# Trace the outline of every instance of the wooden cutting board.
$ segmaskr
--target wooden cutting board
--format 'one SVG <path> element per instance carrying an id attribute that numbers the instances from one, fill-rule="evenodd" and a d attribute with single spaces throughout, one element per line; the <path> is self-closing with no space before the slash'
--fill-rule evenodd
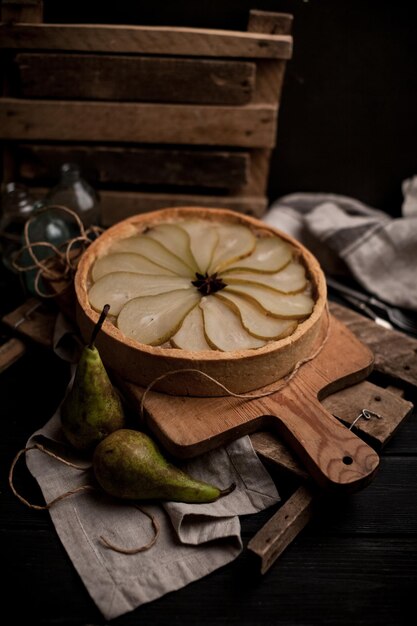
<path id="1" fill-rule="evenodd" d="M 362 488 L 371 480 L 379 464 L 379 458 L 374 450 L 326 411 L 319 400 L 327 395 L 366 378 L 372 369 L 373 355 L 369 349 L 356 338 L 348 328 L 331 315 L 322 330 L 321 342 L 330 323 L 327 340 L 317 357 L 301 366 L 293 378 L 280 390 L 266 397 L 246 399 L 227 396 L 204 398 L 165 395 L 151 390 L 146 393 L 144 404 L 148 426 L 166 449 L 178 458 L 188 458 L 227 443 L 243 435 L 262 429 L 276 429 L 302 462 L 312 477 L 321 487 L 347 491 Z M 145 390 L 129 383 L 124 383 L 123 388 L 138 409 Z M 260 393 L 275 388 L 271 385 L 253 393 Z"/>

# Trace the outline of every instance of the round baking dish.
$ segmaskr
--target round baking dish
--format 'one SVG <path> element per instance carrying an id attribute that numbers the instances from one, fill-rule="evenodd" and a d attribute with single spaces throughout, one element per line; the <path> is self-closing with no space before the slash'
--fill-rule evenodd
<path id="1" fill-rule="evenodd" d="M 325 316 L 327 297 L 325 277 L 317 260 L 307 249 L 292 237 L 258 220 L 227 209 L 219 209 L 192 207 L 163 209 L 130 217 L 109 228 L 89 246 L 80 260 L 75 277 L 76 317 L 83 340 L 88 341 L 93 327 L 100 315 L 89 304 L 88 291 L 91 284 L 91 270 L 96 260 L 107 252 L 116 241 L 144 232 L 149 228 L 162 223 L 177 223 L 185 219 L 196 218 L 217 222 L 223 222 L 246 225 L 257 237 L 277 235 L 290 244 L 299 260 L 305 267 L 312 293 L 314 304 L 311 314 L 299 324 L 292 334 L 256 349 L 227 352 L 216 350 L 193 352 L 180 349 L 145 345 L 126 337 L 111 321 L 106 320 L 95 342 L 105 365 L 125 380 L 143 387 L 151 385 L 154 390 L 176 395 L 221 396 L 226 393 L 205 375 L 213 378 L 235 393 L 244 393 L 258 389 L 276 381 L 288 374 L 298 362 L 312 354 Z"/>

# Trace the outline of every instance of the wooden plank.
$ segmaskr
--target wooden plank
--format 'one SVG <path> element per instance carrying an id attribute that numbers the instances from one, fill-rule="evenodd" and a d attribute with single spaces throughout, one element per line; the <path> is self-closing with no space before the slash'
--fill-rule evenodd
<path id="1" fill-rule="evenodd" d="M 249 178 L 250 153 L 239 151 L 231 152 L 212 150 L 167 149 L 100 146 L 69 145 L 65 146 L 25 144 L 18 146 L 17 153 L 20 177 L 25 180 L 31 182 L 38 180 L 53 180 L 58 177 L 61 164 L 68 162 L 75 162 L 79 165 L 84 176 L 93 184 L 114 183 L 155 185 L 159 184 L 231 189 L 242 186 Z"/>
<path id="2" fill-rule="evenodd" d="M 252 147 L 273 147 L 275 141 L 277 110 L 273 105 L 250 104 L 239 107 L 215 105 L 194 105 L 139 103 L 123 103 L 64 101 L 26 100 L 3 98 L 0 102 L 0 137 L 4 139 L 79 141 L 165 143 Z"/>
<path id="3" fill-rule="evenodd" d="M 185 56 L 256 58 L 275 58 L 290 59 L 292 54 L 292 37 L 288 35 L 275 35 L 234 31 L 162 26 L 131 26 L 76 24 L 18 25 L 0 24 L 0 48 L 108 52 L 146 54 L 167 54 Z"/>
<path id="4" fill-rule="evenodd" d="M 383 328 L 371 320 L 347 308 L 332 302 L 329 309 L 350 328 L 360 340 L 372 350 L 375 356 L 375 370 L 401 383 L 416 388 L 417 384 L 417 340 L 399 331 Z"/>
<path id="5" fill-rule="evenodd" d="M 20 80 L 20 95 L 30 98 L 85 99 L 129 101 L 216 104 L 245 104 L 250 101 L 255 82 L 255 64 L 249 62 L 220 60 L 142 57 L 138 56 L 122 56 L 39 53 L 21 53 L 15 58 Z"/>
<path id="6" fill-rule="evenodd" d="M 258 102 L 278 103 L 280 101 L 286 66 L 286 61 L 264 59 L 257 62 L 256 85 L 253 101 Z M 249 14 L 248 31 L 269 34 L 291 34 L 293 15 L 282 13 L 275 13 L 253 10 Z"/>
<path id="7" fill-rule="evenodd" d="M 11 329 L 45 347 L 51 349 L 53 344 L 53 332 L 56 315 L 54 311 L 46 308 L 41 301 L 34 298 L 30 298 L 25 302 L 13 311 L 7 314 L 2 318 L 2 322 Z"/>
<path id="8" fill-rule="evenodd" d="M 102 225 L 108 227 L 130 216 L 169 207 L 194 206 L 221 208 L 228 208 L 251 216 L 260 217 L 265 213 L 267 206 L 267 198 L 263 196 L 243 196 L 238 194 L 229 196 L 186 194 L 140 192 L 113 190 L 100 190 L 100 202 Z M 47 188 L 41 187 L 31 187 L 30 190 L 33 197 L 41 200 L 47 192 Z"/>
<path id="9" fill-rule="evenodd" d="M 263 575 L 268 570 L 285 549 L 305 527 L 311 519 L 313 515 L 313 495 L 309 488 L 301 485 L 295 492 L 254 536 L 248 543 L 247 548 L 261 559 L 261 566 L 260 570 Z"/>
<path id="10" fill-rule="evenodd" d="M 251 10 L 249 14 L 248 31 L 253 32 L 287 35 L 291 34 L 293 22 L 293 15 L 286 13 L 279 13 L 257 10 Z"/>
<path id="11" fill-rule="evenodd" d="M 240 195 L 254 196 L 259 195 L 266 195 L 267 192 L 270 168 L 270 161 L 272 153 L 272 149 L 252 149 L 250 152 L 250 163 L 248 180 L 246 184 L 239 189 Z"/>
<path id="12" fill-rule="evenodd" d="M 268 463 L 272 463 L 276 467 L 304 481 L 310 477 L 299 461 L 277 436 L 267 431 L 260 431 L 252 434 L 250 436 L 254 449 L 260 458 Z"/>
<path id="13" fill-rule="evenodd" d="M 132 215 L 168 207 L 185 206 L 198 206 L 205 207 L 226 208 L 257 217 L 263 216 L 267 206 L 267 198 L 262 196 L 222 196 L 153 193 L 110 191 L 100 191 L 100 200 L 103 226 L 109 226 Z"/>
<path id="14" fill-rule="evenodd" d="M 43 19 L 43 0 L 2 0 L 0 8 L 0 14 L 1 20 L 7 23 L 20 22 L 37 23 L 41 23 Z"/>
<path id="15" fill-rule="evenodd" d="M 403 421 L 412 411 L 413 404 L 392 393 L 388 390 L 365 381 L 330 395 L 322 401 L 326 409 L 346 424 L 351 425 L 361 413 L 363 409 L 367 409 L 381 416 L 381 418 L 374 417 L 369 420 L 362 418 L 356 422 L 354 430 L 370 440 L 374 448 L 379 449 L 389 441 Z"/>
<path id="16" fill-rule="evenodd" d="M 11 338 L 4 343 L 0 347 L 0 374 L 22 357 L 26 351 L 26 346 L 20 339 L 16 338 Z"/>

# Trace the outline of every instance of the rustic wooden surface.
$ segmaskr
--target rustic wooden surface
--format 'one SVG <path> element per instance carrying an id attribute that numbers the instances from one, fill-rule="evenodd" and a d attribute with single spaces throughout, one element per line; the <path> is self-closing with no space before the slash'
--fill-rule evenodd
<path id="1" fill-rule="evenodd" d="M 116 622 L 127 626 L 140 621 L 172 626 L 175 614 L 182 624 L 244 624 L 256 626 L 261 622 L 297 626 L 330 624 L 372 626 L 391 624 L 403 626 L 408 623 L 407 612 L 413 605 L 413 591 L 417 582 L 417 545 L 415 539 L 417 504 L 414 496 L 417 485 L 417 415 L 414 409 L 381 452 L 381 466 L 373 482 L 365 489 L 344 498 L 303 499 L 291 479 L 295 461 L 284 462 L 277 448 L 271 447 L 285 471 L 265 456 L 270 472 L 276 479 L 283 501 L 274 508 L 241 520 L 244 551 L 235 562 L 205 578 L 121 617 Z M 26 355 L 1 375 L 0 382 L 4 430 L 0 446 L 1 481 L 0 536 L 3 557 L 8 564 L 8 574 L 4 588 L 5 612 L 12 611 L 14 616 L 35 623 L 75 626 L 104 623 L 59 542 L 47 512 L 30 511 L 16 500 L 7 487 L 6 477 L 13 456 L 35 429 L 43 425 L 62 398 L 69 376 L 68 366 L 48 351 L 39 352 L 32 342 Z M 259 561 L 247 547 L 258 532 L 269 532 L 280 510 L 283 521 L 270 536 L 273 547 L 280 555 L 264 576 L 259 576 Z M 39 489 L 23 469 L 19 478 L 20 484 L 30 498 L 39 498 Z M 253 439 L 256 450 L 261 450 L 260 439 L 268 446 L 268 433 L 258 433 Z M 407 389 L 403 412 L 415 396 Z M 291 511 L 285 505 L 292 506 L 299 504 L 292 512 L 294 523 L 286 527 Z M 21 601 L 17 604 L 11 600 L 16 589 L 20 590 Z M 309 524 L 297 535 L 311 511 L 315 511 Z M 386 393 L 381 398 L 380 413 L 385 415 Z"/>

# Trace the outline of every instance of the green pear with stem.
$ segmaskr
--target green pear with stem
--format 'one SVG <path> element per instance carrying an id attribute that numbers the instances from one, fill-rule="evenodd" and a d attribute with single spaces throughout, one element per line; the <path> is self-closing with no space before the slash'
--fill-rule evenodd
<path id="1" fill-rule="evenodd" d="M 96 447 L 93 457 L 93 470 L 98 483 L 105 492 L 114 497 L 131 500 L 159 500 L 192 503 L 205 503 L 212 502 L 234 490 L 234 484 L 223 490 L 218 487 L 194 478 L 168 461 L 152 438 L 143 432 L 130 429 L 121 429 L 111 434 Z"/>
<path id="2" fill-rule="evenodd" d="M 109 305 L 105 305 L 97 323 L 93 330 L 90 343 L 83 348 L 76 370 L 72 386 L 61 405 L 61 426 L 67 440 L 77 449 L 81 451 L 89 451 L 112 432 L 125 426 L 125 418 L 121 401 L 118 393 L 110 380 L 98 350 L 94 343 L 108 313 Z"/>

